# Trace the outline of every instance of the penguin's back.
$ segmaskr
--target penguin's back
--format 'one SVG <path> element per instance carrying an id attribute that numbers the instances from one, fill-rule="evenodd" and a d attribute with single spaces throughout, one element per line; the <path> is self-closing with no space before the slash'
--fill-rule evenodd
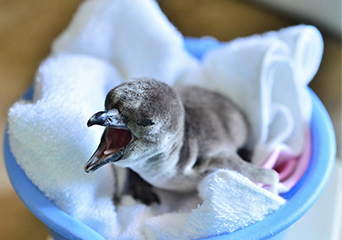
<path id="1" fill-rule="evenodd" d="M 185 132 L 186 138 L 190 141 L 196 141 L 200 156 L 204 154 L 209 154 L 228 149 L 234 151 L 236 151 L 245 145 L 247 141 L 249 132 L 249 126 L 245 114 L 230 100 L 219 93 L 201 88 L 197 87 L 184 86 L 175 88 L 183 104 L 185 112 Z"/>

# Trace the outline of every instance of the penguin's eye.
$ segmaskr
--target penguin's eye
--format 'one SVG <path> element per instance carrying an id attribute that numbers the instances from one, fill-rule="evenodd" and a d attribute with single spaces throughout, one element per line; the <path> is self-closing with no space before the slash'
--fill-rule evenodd
<path id="1" fill-rule="evenodd" d="M 150 119 L 145 119 L 143 120 L 138 123 L 137 124 L 137 125 L 142 126 L 146 127 L 144 126 L 150 126 L 156 124 Z"/>

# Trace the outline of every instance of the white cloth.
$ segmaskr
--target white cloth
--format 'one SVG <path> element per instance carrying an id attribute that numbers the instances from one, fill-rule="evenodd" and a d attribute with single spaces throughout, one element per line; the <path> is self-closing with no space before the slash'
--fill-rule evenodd
<path id="1" fill-rule="evenodd" d="M 218 235 L 224 233 L 229 233 L 261 220 L 266 216 L 279 208 L 286 200 L 258 186 L 242 175 L 230 170 L 218 170 L 205 178 L 198 187 L 200 197 L 203 199 L 203 203 L 189 213 L 167 214 L 147 219 L 143 227 L 143 233 L 151 239 L 159 239 L 161 235 L 163 239 L 195 239 Z"/>
<path id="2" fill-rule="evenodd" d="M 309 122 L 311 105 L 306 86 L 317 70 L 321 59 L 323 45 L 321 35 L 314 27 L 304 25 L 262 35 L 236 40 L 206 54 L 201 63 L 185 51 L 181 34 L 169 23 L 154 0 L 88 0 L 81 5 L 69 26 L 53 44 L 51 56 L 39 67 L 35 81 L 34 101 L 30 102 L 19 101 L 9 110 L 9 128 L 11 148 L 18 162 L 35 185 L 60 208 L 99 232 L 108 239 L 129 239 L 160 239 L 170 237 L 203 237 L 234 230 L 260 220 L 284 203 L 283 199 L 253 184 L 247 179 L 227 170 L 221 170 L 208 176 L 199 187 L 200 197 L 196 195 L 183 197 L 161 192 L 162 205 L 144 206 L 133 201 L 131 205 L 115 208 L 111 202 L 114 179 L 109 168 L 105 167 L 92 174 L 85 174 L 82 167 L 96 148 L 103 128 L 97 127 L 87 129 L 86 120 L 94 113 L 102 109 L 105 95 L 110 88 L 120 83 L 122 79 L 141 76 L 153 77 L 171 84 L 193 84 L 202 85 L 219 91 L 233 99 L 246 113 L 252 127 L 255 154 L 253 162 L 260 165 L 275 148 L 281 146 L 288 155 L 298 155 L 302 152 L 304 131 Z M 240 198 L 241 194 L 254 200 L 245 204 L 248 198 Z M 213 218 L 211 214 L 218 214 L 218 218 Z"/>
<path id="3" fill-rule="evenodd" d="M 198 62 L 186 52 L 183 47 L 183 37 L 167 19 L 155 1 L 125 0 L 127 1 L 113 0 L 90 0 L 83 3 L 69 26 L 56 40 L 53 45 L 52 50 L 52 54 L 58 54 L 62 52 L 77 53 L 84 53 L 101 58 L 115 65 L 118 69 L 123 79 L 142 76 L 143 77 L 149 76 L 165 82 L 171 84 L 177 79 L 194 68 L 198 68 Z"/>
<path id="4" fill-rule="evenodd" d="M 106 93 L 105 88 L 107 81 L 119 83 L 118 74 L 112 66 L 105 62 L 85 55 L 72 55 L 64 54 L 57 57 L 51 57 L 42 64 L 37 72 L 35 84 L 34 101 L 30 102 L 18 101 L 9 111 L 9 138 L 12 151 L 17 161 L 31 181 L 51 200 L 62 210 L 82 221 L 92 228 L 98 231 L 109 239 L 113 239 L 119 232 L 115 210 L 112 201 L 114 189 L 114 178 L 110 166 L 101 169 L 93 174 L 86 174 L 83 169 L 85 163 L 98 144 L 97 139 L 101 137 L 102 128 L 88 129 L 86 125 L 87 119 L 97 110 L 103 108 L 103 99 Z"/>
<path id="5" fill-rule="evenodd" d="M 254 155 L 252 160 L 256 165 L 261 166 L 270 154 L 280 144 L 285 154 L 292 157 L 300 154 L 304 145 L 304 133 L 307 129 L 311 114 L 312 105 L 307 86 L 318 69 L 323 54 L 323 40 L 318 30 L 311 26 L 300 25 L 274 32 L 239 39 L 226 43 L 224 47 L 211 51 L 204 57 L 203 70 L 207 82 L 204 86 L 218 91 L 232 99 L 246 113 L 252 128 L 254 144 Z"/>

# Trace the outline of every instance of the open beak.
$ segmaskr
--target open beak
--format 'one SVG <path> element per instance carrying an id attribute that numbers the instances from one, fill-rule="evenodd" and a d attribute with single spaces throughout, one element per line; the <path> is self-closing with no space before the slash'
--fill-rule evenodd
<path id="1" fill-rule="evenodd" d="M 95 114 L 91 117 L 87 123 L 88 127 L 95 125 L 105 126 L 106 128 L 103 134 L 99 145 L 97 149 L 85 165 L 84 170 L 88 173 L 95 171 L 106 164 L 111 162 L 115 162 L 121 159 L 124 154 L 125 149 L 134 139 L 133 135 L 123 121 L 123 120 L 119 113 L 116 109 L 108 111 L 102 111 Z"/>

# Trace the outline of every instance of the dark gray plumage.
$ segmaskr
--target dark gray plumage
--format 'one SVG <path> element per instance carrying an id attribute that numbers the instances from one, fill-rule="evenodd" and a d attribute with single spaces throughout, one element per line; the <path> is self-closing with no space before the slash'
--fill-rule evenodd
<path id="1" fill-rule="evenodd" d="M 118 166 L 130 168 L 141 176 L 145 181 L 158 188 L 182 192 L 195 191 L 198 183 L 204 175 L 218 168 L 226 168 L 237 171 L 255 182 L 271 185 L 278 184 L 278 175 L 275 171 L 259 168 L 241 159 L 237 152 L 247 144 L 249 129 L 245 116 L 231 101 L 217 93 L 196 87 L 183 87 L 174 89 L 163 83 L 152 79 L 140 78 L 130 80 L 116 87 L 109 92 L 105 101 L 105 111 L 97 113 L 88 121 L 88 126 L 96 124 L 106 127 L 98 148 L 85 167 L 85 172 L 91 172 L 107 163 L 111 162 Z"/>

